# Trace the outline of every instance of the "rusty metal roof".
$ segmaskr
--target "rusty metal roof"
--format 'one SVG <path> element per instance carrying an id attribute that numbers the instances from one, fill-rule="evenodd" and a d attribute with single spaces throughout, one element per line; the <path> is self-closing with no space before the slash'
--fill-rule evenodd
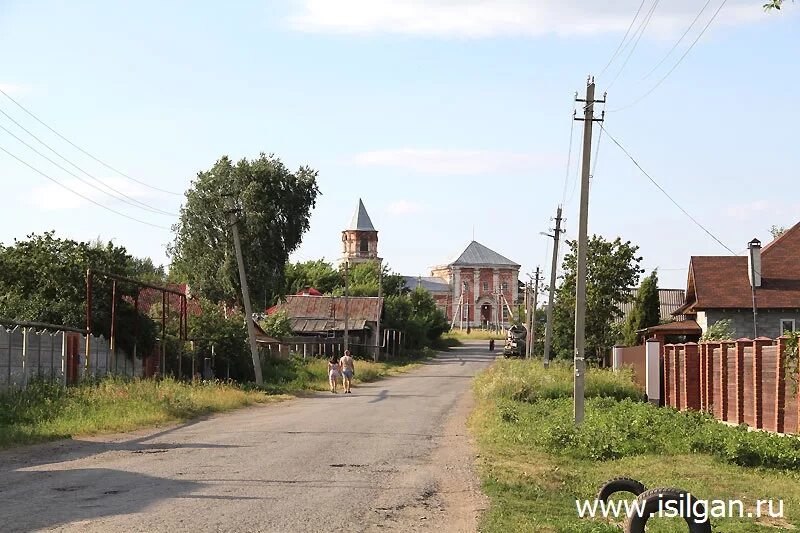
<path id="1" fill-rule="evenodd" d="M 683 305 L 685 298 L 685 291 L 682 289 L 658 289 L 660 305 L 660 315 L 662 319 L 667 319 L 677 310 Z M 626 293 L 630 296 L 630 300 L 619 305 L 622 315 L 615 320 L 615 323 L 624 323 L 627 317 L 633 309 L 635 304 L 634 300 L 638 292 L 636 288 L 626 289 Z M 678 320 L 683 319 L 680 317 L 675 319 Z"/>
<path id="2" fill-rule="evenodd" d="M 278 304 L 276 311 L 285 312 L 292 322 L 292 330 L 296 332 L 319 332 L 344 330 L 344 313 L 345 302 L 343 297 L 298 295 L 286 296 L 286 301 Z M 376 322 L 382 310 L 383 298 L 371 297 L 348 297 L 348 330 L 363 330 L 368 322 Z"/>
<path id="3" fill-rule="evenodd" d="M 346 322 L 342 319 L 333 320 L 327 319 L 293 318 L 291 321 L 291 328 L 294 333 L 321 333 L 335 331 L 344 331 Z M 367 321 L 358 319 L 348 319 L 347 324 L 348 331 L 360 331 L 367 328 Z"/>

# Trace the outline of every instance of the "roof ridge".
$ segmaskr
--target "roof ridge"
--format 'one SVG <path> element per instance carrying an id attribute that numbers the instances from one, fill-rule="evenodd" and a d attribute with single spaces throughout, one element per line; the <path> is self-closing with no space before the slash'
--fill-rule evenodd
<path id="1" fill-rule="evenodd" d="M 788 235 L 796 231 L 800 231 L 800 222 L 795 224 L 795 225 L 788 229 L 781 235 L 770 242 L 762 248 L 762 255 L 769 252 L 773 247 L 777 243 L 782 240 Z"/>

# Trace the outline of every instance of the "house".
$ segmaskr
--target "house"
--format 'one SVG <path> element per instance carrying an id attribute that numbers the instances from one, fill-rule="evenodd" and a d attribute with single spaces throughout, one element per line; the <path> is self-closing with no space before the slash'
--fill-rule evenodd
<path id="1" fill-rule="evenodd" d="M 685 289 L 658 289 L 660 309 L 660 316 L 662 320 L 682 320 L 686 317 L 681 316 L 673 317 L 673 312 L 680 308 L 683 304 L 685 300 Z M 622 315 L 614 321 L 616 323 L 624 324 L 628 316 L 633 310 L 635 303 L 635 298 L 638 292 L 639 288 L 629 288 L 626 292 L 630 300 L 619 305 L 619 309 L 622 311 Z"/>
<path id="2" fill-rule="evenodd" d="M 383 309 L 383 298 L 371 297 L 345 297 L 301 295 L 286 296 L 286 300 L 271 308 L 268 313 L 283 312 L 290 318 L 292 332 L 298 336 L 325 337 L 342 337 L 346 328 L 352 344 L 374 345 L 378 321 Z M 345 304 L 347 308 L 347 320 L 345 324 Z"/>
<path id="3" fill-rule="evenodd" d="M 716 322 L 726 319 L 731 320 L 734 338 L 777 337 L 787 330 L 795 331 L 800 320 L 800 222 L 764 247 L 756 238 L 749 243 L 749 253 L 745 256 L 691 256 L 684 304 L 673 312 L 673 316 L 684 314 L 687 318 L 682 324 L 687 328 L 694 326 L 696 333 L 704 333 Z"/>

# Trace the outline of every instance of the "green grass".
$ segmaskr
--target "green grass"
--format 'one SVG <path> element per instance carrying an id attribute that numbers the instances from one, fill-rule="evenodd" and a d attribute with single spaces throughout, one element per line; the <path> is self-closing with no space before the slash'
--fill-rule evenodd
<path id="1" fill-rule="evenodd" d="M 578 519 L 575 499 L 593 499 L 601 483 L 616 476 L 628 476 L 642 481 L 647 487 L 670 486 L 683 487 L 702 499 L 742 499 L 750 507 L 759 499 L 783 499 L 786 519 L 754 518 L 712 519 L 713 531 L 736 532 L 774 531 L 800 525 L 800 441 L 793 437 L 783 437 L 722 425 L 699 413 L 687 414 L 642 403 L 629 375 L 593 369 L 587 373 L 586 420 L 578 430 L 572 422 L 571 378 L 570 368 L 556 366 L 545 372 L 537 362 L 500 360 L 475 380 L 477 407 L 470 421 L 480 449 L 480 466 L 483 488 L 493 503 L 482 519 L 481 531 L 592 532 L 620 531 L 621 521 Z M 648 532 L 686 531 L 686 526 L 666 518 L 648 522 Z"/>
<path id="2" fill-rule="evenodd" d="M 185 383 L 172 380 L 127 380 L 108 378 L 99 381 L 63 388 L 52 382 L 33 382 L 24 391 L 16 390 L 0 395 L 0 448 L 82 435 L 128 431 L 138 428 L 182 421 L 206 414 L 225 411 L 271 399 L 263 392 L 243 389 L 235 385 L 217 382 Z"/>
<path id="3" fill-rule="evenodd" d="M 451 338 L 452 339 L 456 339 L 461 341 L 466 340 L 487 340 L 491 339 L 500 340 L 504 340 L 506 337 L 505 333 L 502 333 L 485 330 L 476 329 L 472 329 L 468 335 L 465 330 L 453 329 L 442 336 L 445 339 Z"/>

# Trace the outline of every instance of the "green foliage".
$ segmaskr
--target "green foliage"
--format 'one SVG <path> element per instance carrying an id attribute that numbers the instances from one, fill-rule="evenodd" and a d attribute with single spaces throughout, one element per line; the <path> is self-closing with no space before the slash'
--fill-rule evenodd
<path id="1" fill-rule="evenodd" d="M 770 0 L 770 1 L 764 4 L 763 6 L 766 11 L 769 11 L 774 9 L 776 10 L 780 10 L 782 6 L 783 2 L 783 0 Z"/>
<path id="2" fill-rule="evenodd" d="M 285 290 L 285 267 L 290 253 L 296 249 L 309 225 L 310 213 L 318 197 L 317 172 L 307 167 L 302 167 L 292 174 L 276 156 L 263 154 L 251 161 L 244 159 L 235 164 L 225 155 L 210 170 L 199 173 L 187 193 L 178 223 L 174 226 L 175 238 L 168 250 L 172 262 L 171 269 L 188 281 L 193 289 L 212 301 L 241 302 L 241 293 L 236 260 L 225 199 L 226 194 L 238 200 L 238 215 L 242 249 L 249 287 L 253 301 L 275 301 Z"/>
<path id="3" fill-rule="evenodd" d="M 588 241 L 587 256 L 586 311 L 586 359 L 591 360 L 600 360 L 621 337 L 621 328 L 613 323 L 621 315 L 620 304 L 630 300 L 627 288 L 638 285 L 639 277 L 643 270 L 639 265 L 642 258 L 637 256 L 638 247 L 617 238 L 613 241 L 606 241 L 603 237 L 595 235 Z M 574 321 L 577 257 L 577 241 L 567 241 L 569 249 L 563 260 L 561 283 L 556 292 L 553 325 L 553 350 L 558 357 L 571 358 L 574 347 Z"/>
<path id="4" fill-rule="evenodd" d="M 235 380 L 245 382 L 254 379 L 252 356 L 249 349 L 246 327 L 243 314 L 236 313 L 226 319 L 223 310 L 220 306 L 202 298 L 200 302 L 201 313 L 196 316 L 189 316 L 188 323 L 189 338 L 195 339 L 195 348 L 200 360 L 212 356 L 212 344 L 214 348 L 214 357 L 217 368 L 227 368 L 230 364 L 230 377 Z"/>
<path id="5" fill-rule="evenodd" d="M 259 324 L 268 336 L 278 339 L 283 339 L 292 335 L 291 324 L 291 320 L 285 312 L 281 311 L 269 315 L 263 320 Z"/>
<path id="6" fill-rule="evenodd" d="M 800 332 L 792 331 L 785 331 L 781 334 L 787 337 L 786 342 L 786 349 L 784 355 L 784 371 L 785 377 L 791 385 L 792 390 L 792 394 L 796 396 L 800 387 Z"/>
<path id="7" fill-rule="evenodd" d="M 784 234 L 787 230 L 786 228 L 782 226 L 772 225 L 769 230 L 771 235 L 772 235 L 773 239 L 776 239 Z"/>
<path id="8" fill-rule="evenodd" d="M 283 293 L 287 295 L 292 294 L 296 294 L 301 291 L 308 288 L 314 288 L 325 294 L 331 293 L 337 287 L 343 285 L 343 279 L 339 271 L 334 269 L 332 265 L 323 259 L 294 263 L 287 263 L 285 270 L 285 285 Z"/>
<path id="9" fill-rule="evenodd" d="M 86 272 L 88 268 L 127 277 L 153 279 L 161 270 L 154 268 L 151 260 L 133 258 L 125 248 L 109 242 L 104 245 L 99 242 L 89 243 L 56 238 L 53 231 L 40 235 L 32 234 L 25 240 L 16 240 L 12 246 L 0 246 L 0 284 L 3 288 L 0 298 L 0 317 L 23 321 L 35 321 L 80 328 L 85 328 Z M 119 282 L 118 287 L 116 342 L 120 349 L 130 355 L 133 351 L 136 314 L 132 305 L 124 297 L 132 298 L 136 293 L 135 286 Z M 111 282 L 95 278 L 92 305 L 92 329 L 95 334 L 109 336 L 111 324 Z M 150 353 L 157 333 L 155 323 L 139 312 L 137 353 Z"/>
<path id="10" fill-rule="evenodd" d="M 644 279 L 638 291 L 635 299 L 633 308 L 627 318 L 623 329 L 624 337 L 624 343 L 629 346 L 635 346 L 638 342 L 638 335 L 637 331 L 657 325 L 661 322 L 660 309 L 660 301 L 658 287 L 658 279 L 657 270 L 654 270 L 650 275 Z"/>
<path id="11" fill-rule="evenodd" d="M 401 294 L 408 291 L 404 289 L 404 281 L 403 277 L 391 271 L 388 266 L 377 261 L 366 261 L 352 265 L 348 269 L 348 293 L 352 296 L 378 296 L 379 280 L 381 284 L 382 295 L 385 296 Z M 340 271 L 340 283 L 331 293 L 337 296 L 344 295 L 344 271 L 343 267 Z M 383 273 L 379 272 L 382 267 Z"/>
<path id="12" fill-rule="evenodd" d="M 734 340 L 734 335 L 732 325 L 732 321 L 729 319 L 724 319 L 716 322 L 708 328 L 701 338 L 702 341 Z"/>
<path id="13" fill-rule="evenodd" d="M 388 295 L 384 301 L 384 324 L 386 328 L 398 329 L 406 333 L 406 346 L 411 349 L 417 349 L 431 346 L 441 335 L 449 330 L 449 324 L 441 310 L 437 308 L 432 295 L 424 289 L 418 287 L 409 293 L 402 295 Z"/>

